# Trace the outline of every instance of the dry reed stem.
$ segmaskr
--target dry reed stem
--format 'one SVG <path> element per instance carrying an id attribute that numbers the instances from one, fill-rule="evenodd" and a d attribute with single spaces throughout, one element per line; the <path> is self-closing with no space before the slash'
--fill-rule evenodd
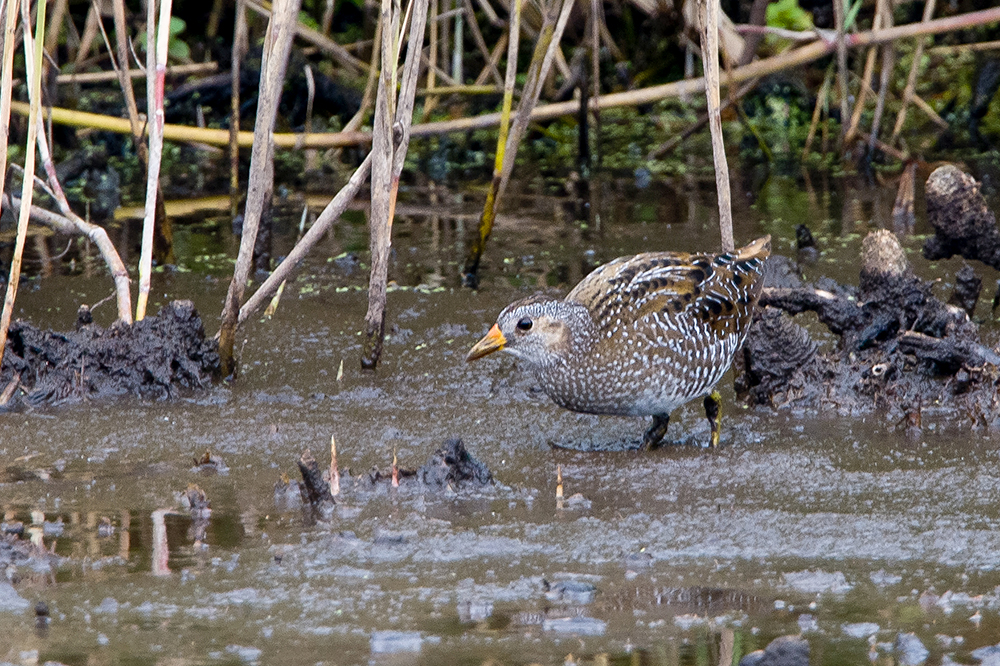
<path id="1" fill-rule="evenodd" d="M 99 72 L 59 74 L 55 80 L 58 85 L 101 83 L 118 79 L 119 75 L 117 71 L 105 71 Z M 185 76 L 195 74 L 204 74 L 213 73 L 218 70 L 218 62 L 195 63 L 171 66 L 166 69 L 166 76 Z M 131 69 L 125 72 L 126 76 L 132 79 L 145 78 L 145 71 L 138 69 Z"/>
<path id="2" fill-rule="evenodd" d="M 230 208 L 233 218 L 237 215 L 241 197 L 239 184 L 239 146 L 241 95 L 240 86 L 242 62 L 248 49 L 248 33 L 246 18 L 246 9 L 244 0 L 236 0 L 234 28 L 233 49 L 231 64 L 230 117 L 229 140 L 228 144 L 230 167 Z"/>
<path id="3" fill-rule="evenodd" d="M 133 144 L 144 166 L 148 168 L 148 155 L 146 147 L 142 140 L 144 128 L 140 121 L 131 77 L 125 75 L 130 59 L 124 0 L 113 0 L 113 13 L 116 37 L 117 55 L 117 62 L 112 59 L 114 69 L 124 96 L 129 120 L 129 131 L 133 138 Z M 97 21 L 103 35 L 104 31 L 99 9 L 95 3 Z"/>
<path id="4" fill-rule="evenodd" d="M 0 76 L 0 197 L 2 197 L 5 187 L 7 167 L 6 167 L 10 125 L 9 121 L 10 117 L 13 77 L 13 57 L 18 10 L 14 0 L 4 0 L 4 7 L 5 12 L 3 50 L 2 61 L 0 65 L 2 72 Z"/>
<path id="5" fill-rule="evenodd" d="M 595 98 L 600 96 L 600 59 L 601 27 L 604 23 L 603 4 L 598 0 L 591 0 L 591 42 L 590 46 L 591 54 L 591 88 L 590 97 Z M 597 163 L 600 164 L 602 155 L 600 138 L 602 135 L 600 110 L 595 108 L 591 111 L 594 121 L 595 146 L 597 154 Z M 580 142 L 586 142 L 587 154 L 589 158 L 590 132 L 580 138 Z M 580 100 L 584 106 L 583 113 L 587 113 L 587 101 Z"/>
<path id="6" fill-rule="evenodd" d="M 918 165 L 917 161 L 911 161 L 905 166 L 901 175 L 897 194 L 892 213 L 894 226 L 899 230 L 906 231 L 911 231 L 915 223 L 915 178 Z"/>
<path id="7" fill-rule="evenodd" d="M 365 72 L 368 64 L 352 55 L 349 51 L 321 33 L 296 22 L 294 28 L 297 35 L 305 41 L 310 43 L 329 55 L 353 74 L 359 74 Z M 271 15 L 272 2 L 257 2 L 253 0 L 246 0 L 246 6 L 250 9 L 262 16 L 267 17 Z"/>
<path id="8" fill-rule="evenodd" d="M 361 362 L 362 368 L 376 368 L 380 357 L 384 335 L 384 315 L 389 251 L 391 240 L 391 180 L 394 147 L 392 122 L 395 103 L 395 86 L 391 80 L 396 67 L 395 39 L 400 19 L 400 11 L 392 0 L 381 0 L 380 19 L 382 25 L 381 56 L 382 65 L 376 97 L 373 127 L 371 186 L 371 206 L 369 220 L 370 273 L 368 299 Z"/>
<path id="9" fill-rule="evenodd" d="M 949 56 L 953 55 L 993 50 L 1000 50 L 1000 40 L 964 44 L 936 46 L 926 50 L 928 55 L 941 56 Z"/>
<path id="10" fill-rule="evenodd" d="M 486 67 L 498 85 L 503 85 L 503 80 L 495 63 L 492 63 L 490 58 L 491 54 L 476 20 L 474 10 L 470 0 L 464 0 L 465 11 L 473 38 L 476 45 L 485 60 Z"/>
<path id="11" fill-rule="evenodd" d="M 843 145 L 846 132 L 845 120 L 849 115 L 847 49 L 845 39 L 845 0 L 833 0 L 836 30 L 837 34 L 836 44 L 837 62 L 837 72 L 840 97 L 839 101 L 840 107 L 840 129 L 838 145 Z"/>
<path id="12" fill-rule="evenodd" d="M 918 39 L 914 50 L 913 57 L 904 92 L 901 107 L 897 115 L 896 121 L 888 143 L 895 144 L 898 139 L 907 115 L 909 105 L 914 95 L 919 70 L 925 46 L 923 39 Z M 935 0 L 926 0 L 921 21 L 925 23 L 931 20 L 935 9 Z"/>
<path id="13" fill-rule="evenodd" d="M 869 48 L 867 54 L 864 68 L 859 89 L 848 127 L 843 137 L 844 145 L 850 144 L 853 140 L 857 133 L 859 124 L 871 85 L 877 52 L 876 48 Z M 883 13 L 880 9 L 884 0 L 877 0 L 876 14 L 873 23 L 873 28 L 876 32 L 882 27 Z"/>
<path id="14" fill-rule="evenodd" d="M 902 25 L 890 29 L 845 35 L 845 47 L 860 48 L 895 40 L 938 34 L 1000 22 L 1000 7 L 928 21 Z M 813 62 L 834 52 L 837 44 L 820 39 L 807 45 L 733 69 L 722 78 L 722 85 L 730 86 Z M 635 90 L 604 95 L 590 101 L 590 108 L 606 109 L 642 105 L 668 98 L 703 92 L 704 79 L 691 79 L 672 82 Z M 431 136 L 498 126 L 501 113 L 490 113 L 467 118 L 414 125 L 411 129 L 412 136 Z M 53 107 L 50 111 L 52 122 L 63 125 L 96 128 L 119 133 L 129 133 L 128 123 L 122 119 L 104 115 L 78 112 Z M 164 140 L 227 146 L 229 139 L 229 131 L 197 128 L 169 124 L 164 127 Z M 333 148 L 369 144 L 372 136 L 366 132 L 341 132 L 311 135 L 302 148 Z M 552 119 L 576 113 L 579 106 L 576 101 L 537 105 L 531 115 L 533 121 Z M 286 148 L 294 147 L 299 139 L 297 134 L 274 134 L 275 146 Z M 253 133 L 239 132 L 240 147 L 250 147 L 253 143 Z M 29 105 L 11 101 L 11 111 L 27 116 Z"/>
<path id="15" fill-rule="evenodd" d="M 382 24 L 378 22 L 376 26 L 374 44 L 372 50 L 371 59 L 366 86 L 358 112 L 346 124 L 343 131 L 353 133 L 360 127 L 372 106 L 379 74 L 380 48 Z"/>
<path id="16" fill-rule="evenodd" d="M 162 159 L 164 115 L 164 93 L 166 64 L 170 31 L 169 29 L 172 0 L 160 0 L 159 24 L 156 33 L 156 46 L 154 51 L 152 39 L 154 32 L 154 1 L 147 0 L 147 37 L 146 41 L 147 61 L 147 121 L 150 125 L 149 138 L 149 161 L 147 169 L 147 181 L 145 215 L 143 224 L 141 252 L 139 267 L 139 289 L 136 308 L 135 321 L 141 321 L 145 316 L 151 282 L 154 229 L 157 219 L 157 204 L 160 167 Z M 152 117 L 149 116 L 149 110 L 153 110 Z"/>
<path id="17" fill-rule="evenodd" d="M 811 149 L 821 115 L 822 110 L 827 100 L 834 72 L 832 66 L 828 69 L 816 100 L 810 125 L 806 140 L 804 144 L 801 156 L 802 161 L 806 160 Z"/>
<path id="18" fill-rule="evenodd" d="M 500 37 L 490 54 L 489 63 L 494 67 L 498 66 L 499 61 L 508 44 L 508 33 L 504 32 Z M 476 86 L 483 84 L 489 75 L 489 68 L 487 65 L 480 73 L 472 85 Z"/>
<path id="19" fill-rule="evenodd" d="M 251 160 L 249 181 L 241 241 L 233 278 L 229 287 L 221 319 L 219 338 L 222 376 L 230 376 L 235 372 L 234 344 L 240 306 L 253 261 L 253 251 L 263 210 L 272 190 L 274 169 L 273 160 L 274 147 L 273 132 L 299 8 L 299 0 L 280 0 L 276 5 L 265 36 L 261 69 L 261 81 Z"/>
<path id="20" fill-rule="evenodd" d="M 732 252 L 735 248 L 733 233 L 731 197 L 728 165 L 721 122 L 718 55 L 719 43 L 718 29 L 719 23 L 719 6 L 717 0 L 698 0 L 699 16 L 702 44 L 702 56 L 706 83 L 709 123 L 712 141 L 717 189 L 721 243 L 724 252 Z"/>
<path id="21" fill-rule="evenodd" d="M 540 31 L 517 110 L 512 122 L 510 131 L 506 138 L 498 138 L 498 147 L 503 143 L 502 154 L 499 148 L 496 162 L 501 165 L 498 179 L 496 166 L 480 222 L 479 230 L 464 266 L 462 283 L 475 289 L 478 285 L 478 271 L 479 263 L 513 170 L 519 145 L 529 123 L 555 56 L 573 6 L 573 0 L 564 0 L 557 19 L 552 14 L 556 1 L 545 13 L 544 22 Z M 504 108 L 506 112 L 508 91 L 512 94 L 512 86 L 509 86 L 510 64 L 508 59 L 508 80 L 505 84 Z M 510 41 L 514 41 L 515 27 L 512 21 Z M 520 5 L 519 1 L 515 6 L 515 13 Z"/>
<path id="22" fill-rule="evenodd" d="M 382 88 L 386 79 L 383 74 L 377 99 L 373 141 L 371 234 L 370 243 L 372 257 L 369 285 L 369 305 L 365 320 L 365 335 L 361 363 L 363 368 L 375 368 L 379 362 L 384 336 L 387 271 L 392 227 L 400 179 L 409 144 L 415 96 L 427 17 L 428 0 L 411 0 L 407 54 L 403 69 L 398 98 L 395 99 L 395 83 L 391 89 Z M 393 35 L 398 35 L 399 5 L 395 4 L 391 24 L 392 29 L 387 38 L 383 40 L 383 73 L 390 70 L 395 75 L 399 54 L 398 46 L 389 51 L 386 46 Z M 383 0 L 383 30 L 385 25 L 387 0 Z M 393 43 L 398 45 L 401 39 L 397 36 Z M 385 66 L 386 62 L 392 63 L 392 67 Z"/>
<path id="23" fill-rule="evenodd" d="M 421 117 L 421 122 L 426 121 L 436 106 L 439 98 L 433 93 L 436 86 L 436 69 L 438 58 L 438 44 L 439 40 L 437 19 L 439 12 L 439 0 L 430 0 L 429 47 L 428 60 L 431 66 L 427 68 L 426 88 L 427 94 L 423 107 Z"/>
<path id="24" fill-rule="evenodd" d="M 74 68 L 79 70 L 89 54 L 91 48 L 96 40 L 98 31 L 99 11 L 96 3 L 92 2 L 86 17 L 84 31 L 80 38 L 80 44 L 74 59 Z"/>
<path id="25" fill-rule="evenodd" d="M 508 33 L 507 56 L 504 89 L 494 164 L 493 175 L 479 224 L 479 233 L 470 252 L 470 256 L 463 270 L 463 281 L 467 286 L 476 287 L 478 283 L 478 264 L 488 238 L 491 232 L 496 213 L 496 207 L 505 158 L 505 153 L 509 132 L 514 90 L 516 83 L 517 65 L 520 31 L 520 21 L 523 4 L 522 0 L 514 0 Z"/>
<path id="26" fill-rule="evenodd" d="M 895 42 L 890 42 L 880 46 L 882 58 L 880 70 L 880 85 L 868 143 L 869 154 L 873 149 L 879 133 L 885 105 L 885 101 L 890 85 L 890 80 L 895 60 Z M 884 0 L 882 4 L 883 20 L 883 25 L 891 27 L 893 22 L 892 8 L 888 0 Z"/>
<path id="27" fill-rule="evenodd" d="M 29 0 L 22 0 L 21 7 L 23 30 L 23 39 L 31 108 L 25 151 L 25 160 L 21 199 L 26 203 L 19 212 L 14 251 L 11 261 L 9 277 L 2 312 L 0 316 L 0 366 L 1 368 L 15 299 L 19 283 L 22 256 L 27 232 L 31 202 L 33 195 L 35 164 L 35 147 L 41 112 L 41 77 L 44 35 L 45 31 L 45 2 L 39 3 L 36 12 L 36 25 L 34 37 L 31 33 Z M 17 13 L 13 5 L 16 0 L 9 0 L 8 13 Z M 13 39 L 13 35 L 9 33 L 5 36 L 5 41 Z"/>

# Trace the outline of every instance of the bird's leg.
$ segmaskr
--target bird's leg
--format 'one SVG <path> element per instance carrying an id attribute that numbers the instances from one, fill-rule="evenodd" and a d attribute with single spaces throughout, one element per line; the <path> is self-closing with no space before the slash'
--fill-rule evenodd
<path id="1" fill-rule="evenodd" d="M 706 415 L 710 423 L 711 431 L 711 436 L 710 443 L 713 448 L 718 446 L 720 437 L 721 417 L 721 395 L 717 390 L 713 390 L 712 393 L 705 397 L 704 404 Z"/>
<path id="2" fill-rule="evenodd" d="M 657 447 L 667 432 L 670 417 L 667 415 L 654 415 L 652 424 L 644 434 L 641 449 L 648 450 Z"/>

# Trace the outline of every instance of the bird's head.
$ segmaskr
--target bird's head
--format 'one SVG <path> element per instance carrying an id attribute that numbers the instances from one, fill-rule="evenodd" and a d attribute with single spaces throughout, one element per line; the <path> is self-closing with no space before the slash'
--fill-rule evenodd
<path id="1" fill-rule="evenodd" d="M 473 361 L 499 350 L 504 350 L 537 367 L 544 366 L 568 357 L 578 350 L 593 324 L 593 320 L 585 308 L 578 304 L 540 296 L 534 296 L 514 302 L 502 311 L 493 327 L 468 353 L 466 361 Z"/>

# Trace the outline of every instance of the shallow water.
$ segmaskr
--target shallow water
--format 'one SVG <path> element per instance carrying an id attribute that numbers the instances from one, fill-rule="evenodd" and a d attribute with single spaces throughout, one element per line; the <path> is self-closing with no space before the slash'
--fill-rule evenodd
<path id="1" fill-rule="evenodd" d="M 640 190 L 614 181 L 595 188 L 592 217 L 582 224 L 564 197 L 524 194 L 499 221 L 484 261 L 482 289 L 475 293 L 457 287 L 457 273 L 475 223 L 479 196 L 411 192 L 395 226 L 388 338 L 381 367 L 374 373 L 360 371 L 360 328 L 367 303 L 364 214 L 355 210 L 326 238 L 285 293 L 274 318 L 253 320 L 240 335 L 241 375 L 235 383 L 172 399 L 80 403 L 0 415 L 0 499 L 6 519 L 48 525 L 39 537 L 62 561 L 53 572 L 17 571 L 20 598 L 47 603 L 52 621 L 39 629 L 31 608 L 0 599 L 0 661 L 19 663 L 214 664 L 251 662 L 293 664 L 726 664 L 782 635 L 805 632 L 814 664 L 901 663 L 892 646 L 899 633 L 915 632 L 936 663 L 1000 641 L 1000 435 L 924 413 L 923 432 L 914 438 L 875 414 L 863 419 L 740 407 L 725 379 L 723 446 L 707 450 L 708 426 L 694 404 L 675 413 L 668 436 L 686 444 L 649 453 L 576 451 L 641 436 L 644 420 L 572 414 L 554 407 L 508 356 L 466 364 L 463 356 L 507 303 L 541 286 L 565 290 L 603 260 L 644 250 L 715 248 L 718 234 L 710 192 L 693 181 Z M 772 232 L 778 253 L 793 254 L 794 225 L 805 221 L 822 242 L 825 253 L 807 272 L 855 283 L 861 239 L 869 229 L 889 225 L 894 190 L 835 180 L 812 191 L 794 181 L 773 183 L 754 202 L 736 201 L 739 242 Z M 331 523 L 310 524 L 297 506 L 275 500 L 274 485 L 283 471 L 295 479 L 297 456 L 308 447 L 326 466 L 331 434 L 337 439 L 340 464 L 359 476 L 374 466 L 418 467 L 446 438 L 459 437 L 495 474 L 496 486 L 441 494 L 410 486 L 345 490 Z M 206 211 L 178 227 L 179 270 L 154 275 L 154 303 L 190 297 L 213 332 L 237 242 Z M 20 315 L 44 327 L 69 328 L 79 303 L 95 303 L 111 290 L 99 267 L 81 259 L 72 273 L 31 278 L 18 301 Z M 213 508 L 204 541 L 196 542 L 178 496 L 192 482 L 205 490 Z M 928 264 L 919 257 L 923 224 L 902 240 L 920 274 L 939 277 L 945 295 L 960 260 Z M 277 255 L 294 241 L 302 203 L 294 197 L 284 205 Z M 208 474 L 193 467 L 206 448 L 229 466 L 224 474 Z M 987 319 L 996 272 L 976 265 L 986 287 L 978 315 Z M 565 499 L 556 504 L 557 468 L 561 471 Z M 99 324 L 111 316 L 109 303 L 94 312 Z"/>

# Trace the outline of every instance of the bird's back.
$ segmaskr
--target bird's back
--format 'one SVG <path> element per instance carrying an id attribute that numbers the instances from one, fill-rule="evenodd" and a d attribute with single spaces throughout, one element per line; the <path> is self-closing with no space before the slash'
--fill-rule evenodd
<path id="1" fill-rule="evenodd" d="M 710 392 L 731 364 L 734 355 L 749 330 L 753 309 L 761 291 L 764 263 L 770 252 L 769 235 L 733 252 L 715 255 L 666 252 L 648 253 L 616 259 L 594 270 L 567 295 L 565 301 L 582 305 L 593 315 L 599 337 L 588 351 L 588 362 L 581 364 L 591 375 L 587 384 L 599 384 L 602 390 L 590 391 L 586 398 L 562 401 L 572 409 L 602 413 L 637 414 L 667 413 L 684 402 Z"/>

